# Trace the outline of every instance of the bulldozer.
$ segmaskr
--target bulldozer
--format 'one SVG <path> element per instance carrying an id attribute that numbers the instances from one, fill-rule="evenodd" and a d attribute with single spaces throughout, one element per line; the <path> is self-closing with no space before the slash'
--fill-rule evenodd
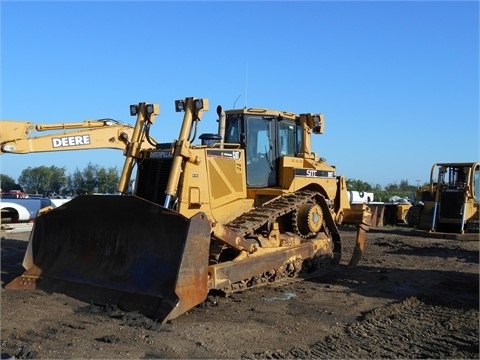
<path id="1" fill-rule="evenodd" d="M 459 239 L 478 239 L 479 232 L 480 174 L 480 162 L 465 162 L 463 163 L 434 163 L 431 169 L 429 184 L 419 187 L 415 194 L 415 202 L 409 209 L 406 217 L 408 225 L 414 228 L 416 234 Z"/>
<path id="2" fill-rule="evenodd" d="M 42 211 L 35 221 L 23 263 L 26 271 L 7 285 L 6 289 L 42 289 L 48 292 L 60 292 L 90 303 L 115 305 L 126 311 L 137 311 L 162 323 L 172 320 L 205 301 L 210 292 L 229 294 L 265 285 L 299 280 L 317 275 L 341 263 L 342 243 L 339 230 L 339 224 L 355 225 L 357 230 L 356 242 L 349 266 L 357 266 L 364 250 L 366 233 L 370 227 L 371 213 L 366 204 L 350 205 L 345 178 L 336 174 L 336 168 L 312 151 L 311 135 L 324 133 L 324 114 L 301 114 L 257 108 L 224 110 L 221 106 L 217 107 L 218 133 L 201 134 L 197 139 L 198 126 L 209 105 L 208 99 L 189 97 L 174 102 L 176 111 L 184 113 L 178 138 L 169 143 L 155 143 L 147 148 L 149 130 L 160 110 L 159 105 L 141 102 L 130 107 L 130 114 L 137 117 L 134 131 L 124 150 L 125 160 L 119 184 L 119 195 L 79 195 L 60 207 Z M 127 194 L 128 183 L 135 171 L 135 193 Z"/>

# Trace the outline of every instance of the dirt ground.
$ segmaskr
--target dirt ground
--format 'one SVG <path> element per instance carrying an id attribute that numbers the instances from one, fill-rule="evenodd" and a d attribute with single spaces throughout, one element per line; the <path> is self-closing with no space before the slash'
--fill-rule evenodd
<path id="1" fill-rule="evenodd" d="M 22 272 L 21 264 L 29 233 L 1 232 L 1 358 L 77 358 L 116 359 L 129 358 L 142 359 L 165 358 L 271 359 L 302 358 L 432 358 L 479 359 L 479 242 L 416 237 L 405 227 L 385 227 L 371 230 L 367 235 L 368 242 L 362 262 L 354 269 L 346 268 L 346 258 L 340 266 L 315 279 L 282 286 L 256 289 L 226 297 L 211 297 L 203 304 L 163 326 L 137 313 L 127 313 L 113 307 L 106 308 L 84 303 L 60 294 L 48 294 L 41 291 L 7 291 L 2 287 Z M 348 253 L 355 236 L 354 229 L 342 227 L 341 234 Z"/>

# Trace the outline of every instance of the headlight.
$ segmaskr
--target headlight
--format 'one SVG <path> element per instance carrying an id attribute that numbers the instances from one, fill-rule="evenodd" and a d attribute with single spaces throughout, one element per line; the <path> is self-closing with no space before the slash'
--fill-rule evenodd
<path id="1" fill-rule="evenodd" d="M 137 105 L 130 105 L 130 115 L 132 116 L 136 116 L 138 112 L 138 110 Z"/>
<path id="2" fill-rule="evenodd" d="M 176 112 L 181 112 L 185 110 L 185 104 L 184 100 L 176 100 L 175 103 L 175 108 Z"/>
<path id="3" fill-rule="evenodd" d="M 194 103 L 196 110 L 202 110 L 203 108 L 203 99 L 196 99 Z"/>
<path id="4" fill-rule="evenodd" d="M 147 104 L 146 106 L 146 110 L 147 114 L 153 114 L 154 112 L 154 105 L 152 104 Z"/>

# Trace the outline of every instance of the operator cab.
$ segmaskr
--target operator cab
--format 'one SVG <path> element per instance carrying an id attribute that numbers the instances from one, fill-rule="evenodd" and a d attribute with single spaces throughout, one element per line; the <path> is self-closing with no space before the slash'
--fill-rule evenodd
<path id="1" fill-rule="evenodd" d="M 296 122 L 293 113 L 291 116 L 260 109 L 250 109 L 248 110 L 234 110 L 226 112 L 225 139 L 225 143 L 238 143 L 245 151 L 246 157 L 247 179 L 247 186 L 257 188 L 278 186 L 278 173 L 279 161 L 282 156 L 290 156 L 295 157 L 299 152 L 301 148 L 301 131 L 299 123 Z"/>

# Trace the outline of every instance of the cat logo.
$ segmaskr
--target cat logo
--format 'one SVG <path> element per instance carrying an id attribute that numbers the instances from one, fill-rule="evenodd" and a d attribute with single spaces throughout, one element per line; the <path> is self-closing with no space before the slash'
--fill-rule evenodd
<path id="1" fill-rule="evenodd" d="M 149 153 L 149 157 L 152 158 L 172 158 L 173 156 L 170 150 L 166 151 L 153 151 Z"/>

